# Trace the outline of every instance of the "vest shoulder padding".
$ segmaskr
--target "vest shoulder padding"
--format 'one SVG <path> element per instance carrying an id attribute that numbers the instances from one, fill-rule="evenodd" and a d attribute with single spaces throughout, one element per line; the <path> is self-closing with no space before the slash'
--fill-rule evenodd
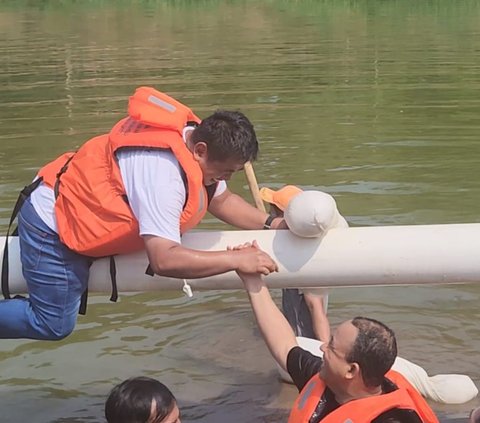
<path id="1" fill-rule="evenodd" d="M 128 115 L 135 120 L 154 127 L 168 129 L 176 131 L 181 134 L 186 122 L 193 121 L 199 123 L 200 119 L 193 113 L 191 109 L 164 93 L 162 93 L 150 87 L 139 87 L 129 100 Z"/>
<path id="2" fill-rule="evenodd" d="M 409 410 L 413 410 L 421 419 L 423 423 L 438 423 L 438 420 L 426 402 L 402 375 L 392 371 L 387 373 L 386 377 L 397 385 L 398 389 L 388 393 L 350 401 L 342 405 L 330 413 L 320 421 L 323 423 L 369 423 L 382 414 L 388 411 L 396 408 Z M 288 423 L 308 423 L 325 391 L 326 386 L 322 379 L 316 374 L 304 387 L 298 397 L 292 409 Z"/>

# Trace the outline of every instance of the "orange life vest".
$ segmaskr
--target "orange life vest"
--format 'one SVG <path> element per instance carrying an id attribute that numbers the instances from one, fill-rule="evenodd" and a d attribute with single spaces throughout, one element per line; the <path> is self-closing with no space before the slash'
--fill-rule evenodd
<path id="1" fill-rule="evenodd" d="M 323 423 L 369 423 L 383 413 L 391 409 L 396 408 L 414 410 L 419 416 L 423 423 L 439 423 L 437 418 L 424 399 L 406 379 L 396 371 L 390 370 L 385 376 L 398 387 L 395 391 L 388 393 L 350 401 L 342 405 L 330 413 L 320 421 Z M 288 423 L 308 423 L 318 404 L 326 388 L 325 384 L 318 374 L 317 374 L 305 385 L 295 402 L 289 418 Z"/>
<path id="2" fill-rule="evenodd" d="M 181 215 L 180 228 L 182 233 L 197 225 L 205 215 L 208 205 L 207 193 L 203 183 L 202 170 L 183 140 L 182 131 L 188 122 L 200 123 L 200 119 L 187 107 L 167 95 L 148 87 L 140 87 L 129 100 L 128 117 L 117 123 L 109 134 L 94 137 L 81 146 L 77 152 L 66 153 L 41 169 L 39 175 L 47 185 L 53 188 L 56 194 L 55 211 L 59 236 L 62 242 L 76 252 L 93 257 L 99 257 L 132 252 L 143 248 L 144 244 L 140 236 L 138 223 L 129 206 L 115 153 L 123 148 L 148 149 L 170 149 L 186 174 L 187 200 Z M 156 189 L 153 182 L 151 189 Z"/>

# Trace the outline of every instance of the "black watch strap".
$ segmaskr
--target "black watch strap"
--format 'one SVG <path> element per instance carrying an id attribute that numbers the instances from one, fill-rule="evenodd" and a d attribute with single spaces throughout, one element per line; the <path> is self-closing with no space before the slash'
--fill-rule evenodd
<path id="1" fill-rule="evenodd" d="M 275 217 L 271 215 L 269 215 L 266 220 L 263 226 L 263 229 L 271 229 L 271 226 L 273 221 Z"/>

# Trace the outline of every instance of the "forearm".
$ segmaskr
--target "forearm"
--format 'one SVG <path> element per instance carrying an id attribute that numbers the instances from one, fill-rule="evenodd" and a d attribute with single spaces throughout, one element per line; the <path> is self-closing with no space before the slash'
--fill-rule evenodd
<path id="1" fill-rule="evenodd" d="M 249 281 L 244 281 L 253 311 L 260 331 L 273 357 L 282 368 L 286 370 L 286 362 L 288 353 L 297 343 L 295 336 L 289 324 L 273 300 L 263 280 L 257 276 L 248 276 Z"/>
<path id="2" fill-rule="evenodd" d="M 145 245 L 151 268 L 156 274 L 170 277 L 191 279 L 207 277 L 227 272 L 233 270 L 250 274 L 260 274 L 267 275 L 278 270 L 278 266 L 269 255 L 259 249 L 255 241 L 252 246 L 243 249 L 216 251 L 202 251 L 186 248 L 180 244 L 164 238 L 153 236 L 144 236 Z"/>
<path id="3" fill-rule="evenodd" d="M 328 342 L 330 337 L 330 328 L 328 318 L 324 313 L 318 310 L 314 310 L 311 314 L 313 330 L 317 339 L 323 342 Z"/>
<path id="4" fill-rule="evenodd" d="M 325 299 L 324 295 L 320 295 L 309 292 L 304 292 L 304 298 L 307 306 L 309 310 L 312 322 L 313 330 L 317 339 L 324 342 L 328 342 L 330 338 L 330 328 L 328 319 L 326 311 L 324 304 Z"/>
<path id="5" fill-rule="evenodd" d="M 226 192 L 220 196 L 222 198 L 217 198 L 212 201 L 209 210 L 212 214 L 221 220 L 236 227 L 243 229 L 262 229 L 269 215 L 266 213 L 254 207 L 239 196 L 230 192 Z M 280 225 L 283 220 L 282 218 L 275 218 L 272 224 L 272 228 L 275 228 Z"/>
<path id="6" fill-rule="evenodd" d="M 179 278 L 191 279 L 207 277 L 228 272 L 236 269 L 236 251 L 222 251 L 210 252 L 188 249 L 181 246 L 176 246 L 167 251 L 150 258 L 150 263 L 155 273 L 163 276 Z"/>

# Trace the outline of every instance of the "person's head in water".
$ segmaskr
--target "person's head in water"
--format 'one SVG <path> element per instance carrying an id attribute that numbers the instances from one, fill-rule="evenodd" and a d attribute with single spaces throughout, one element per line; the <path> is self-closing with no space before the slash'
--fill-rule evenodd
<path id="1" fill-rule="evenodd" d="M 147 377 L 135 377 L 126 380 L 113 388 L 108 397 L 105 404 L 105 416 L 108 423 L 180 423 L 180 413 L 175 398 L 169 389 L 165 385 L 154 379 Z"/>
<path id="2" fill-rule="evenodd" d="M 329 342 L 325 343 L 320 347 L 323 352 L 323 364 L 319 374 L 330 389 L 336 393 L 367 391 L 374 390 L 380 386 L 386 373 L 391 369 L 397 355 L 397 346 L 395 336 L 392 330 L 382 323 L 373 319 L 362 317 L 356 317 L 339 325 L 333 333 Z"/>

